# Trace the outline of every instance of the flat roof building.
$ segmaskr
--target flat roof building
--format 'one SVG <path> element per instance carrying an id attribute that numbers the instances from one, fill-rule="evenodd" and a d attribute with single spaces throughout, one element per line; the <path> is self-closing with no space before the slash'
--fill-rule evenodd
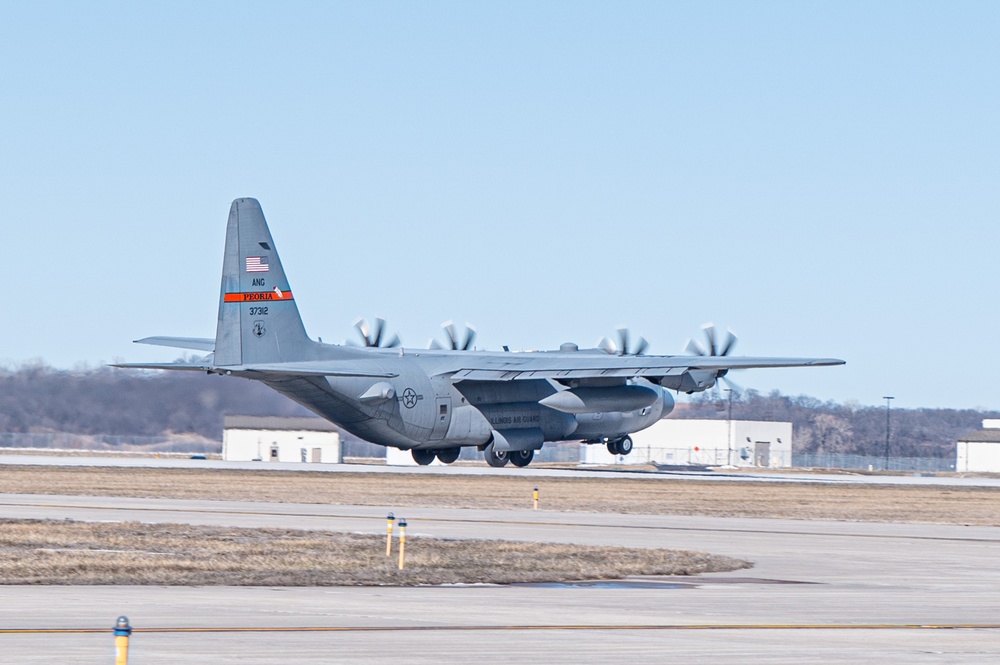
<path id="1" fill-rule="evenodd" d="M 307 417 L 288 417 L 241 415 L 224 415 L 223 459 L 230 461 L 259 461 L 321 463 L 340 463 L 342 459 L 340 432 L 336 425 L 321 418 Z"/>
<path id="2" fill-rule="evenodd" d="M 959 438 L 956 447 L 956 463 L 955 470 L 959 472 L 1000 472 L 1000 420 L 986 418 L 983 422 L 983 428 L 967 434 Z"/>

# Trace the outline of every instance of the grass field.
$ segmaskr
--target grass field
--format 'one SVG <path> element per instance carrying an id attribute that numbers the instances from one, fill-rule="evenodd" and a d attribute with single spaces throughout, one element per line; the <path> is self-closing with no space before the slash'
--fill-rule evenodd
<path id="1" fill-rule="evenodd" d="M 1000 489 L 980 488 L 812 483 L 717 482 L 663 476 L 637 479 L 603 478 L 522 478 L 511 476 L 454 476 L 415 474 L 343 473 L 89 467 L 0 466 L 0 492 L 305 503 L 385 506 L 389 508 L 419 506 L 509 510 L 531 508 L 533 487 L 539 486 L 541 509 L 582 512 L 698 515 L 860 521 L 1000 525 Z"/>
<path id="2" fill-rule="evenodd" d="M 737 559 L 687 551 L 577 546 L 524 542 L 407 538 L 405 570 L 398 570 L 398 539 L 392 556 L 386 556 L 385 536 L 302 530 L 230 528 L 171 524 L 117 523 L 0 519 L 0 584 L 242 585 L 295 586 L 452 584 L 463 583 L 557 582 L 576 580 L 614 579 L 637 575 L 685 575 L 741 569 L 750 565 Z"/>

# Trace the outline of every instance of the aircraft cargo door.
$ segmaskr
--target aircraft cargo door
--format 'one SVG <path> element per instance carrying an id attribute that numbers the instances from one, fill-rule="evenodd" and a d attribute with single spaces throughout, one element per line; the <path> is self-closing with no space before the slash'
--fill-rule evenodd
<path id="1" fill-rule="evenodd" d="M 433 441 L 440 440 L 444 437 L 447 432 L 451 416 L 451 397 L 439 397 L 436 401 L 434 426 L 429 438 Z"/>

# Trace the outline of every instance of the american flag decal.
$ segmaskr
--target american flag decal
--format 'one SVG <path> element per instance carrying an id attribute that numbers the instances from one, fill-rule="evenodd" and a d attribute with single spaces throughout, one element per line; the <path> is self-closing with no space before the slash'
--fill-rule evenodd
<path id="1" fill-rule="evenodd" d="M 245 262 L 246 272 L 250 273 L 255 272 L 269 272 L 268 257 L 254 256 L 247 256 Z"/>

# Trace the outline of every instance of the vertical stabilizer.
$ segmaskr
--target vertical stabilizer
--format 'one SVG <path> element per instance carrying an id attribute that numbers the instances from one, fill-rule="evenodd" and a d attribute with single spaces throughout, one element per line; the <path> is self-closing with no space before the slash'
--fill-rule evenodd
<path id="1" fill-rule="evenodd" d="M 258 201 L 250 197 L 232 202 L 227 229 L 214 360 L 216 366 L 240 365 L 301 360 L 307 356 L 312 343 L 307 336 L 289 285 Z"/>

